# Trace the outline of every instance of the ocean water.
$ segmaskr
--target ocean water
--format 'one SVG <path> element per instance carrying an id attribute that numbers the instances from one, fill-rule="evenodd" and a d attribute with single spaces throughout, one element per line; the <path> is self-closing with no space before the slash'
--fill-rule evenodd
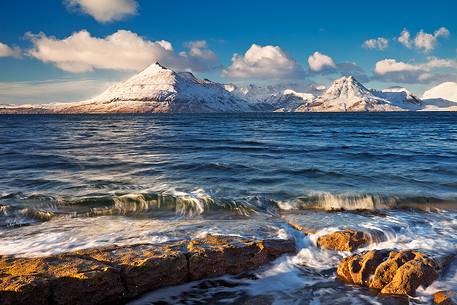
<path id="1" fill-rule="evenodd" d="M 132 304 L 428 304 L 432 292 L 447 288 L 457 289 L 457 266 L 455 262 L 439 280 L 413 298 L 389 298 L 377 296 L 373 291 L 345 285 L 335 279 L 336 266 L 345 253 L 320 250 L 314 245 L 318 235 L 344 228 L 381 230 L 388 240 L 368 248 L 416 249 L 433 254 L 456 252 L 457 237 L 457 113 L 258 113 L 254 114 L 173 114 L 0 116 L 0 253 L 22 256 L 38 256 L 109 244 L 129 244 L 141 242 L 158 242 L 200 236 L 209 233 L 264 238 L 294 238 L 300 251 L 296 256 L 283 257 L 259 270 L 235 277 L 222 277 L 161 290 L 143 297 Z M 306 236 L 292 229 L 287 222 L 302 224 L 315 233 Z"/>

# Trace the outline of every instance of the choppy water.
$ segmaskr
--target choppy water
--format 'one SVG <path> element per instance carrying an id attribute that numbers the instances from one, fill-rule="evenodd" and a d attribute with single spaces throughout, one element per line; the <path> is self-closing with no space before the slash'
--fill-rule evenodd
<path id="1" fill-rule="evenodd" d="M 445 276 L 414 299 L 390 299 L 375 296 L 372 291 L 346 286 L 335 281 L 334 270 L 343 254 L 320 250 L 313 246 L 318 235 L 341 228 L 361 228 L 382 230 L 388 238 L 386 242 L 369 246 L 380 248 L 411 248 L 431 253 L 456 251 L 457 236 L 457 113 L 417 113 L 293 114 L 274 114 L 200 115 L 179 114 L 136 115 L 0 116 L 0 253 L 28 256 L 41 255 L 114 243 L 160 242 L 202 235 L 208 232 L 257 237 L 295 237 L 301 251 L 294 257 L 283 258 L 255 273 L 237 277 L 229 277 L 194 283 L 157 292 L 143 298 L 137 303 L 228 304 L 390 304 L 427 303 L 431 292 L 441 288 L 457 286 L 457 266 L 452 266 Z M 304 225 L 317 232 L 307 237 L 288 227 L 288 221 Z M 382 211 L 378 213 L 359 212 L 364 209 Z"/>

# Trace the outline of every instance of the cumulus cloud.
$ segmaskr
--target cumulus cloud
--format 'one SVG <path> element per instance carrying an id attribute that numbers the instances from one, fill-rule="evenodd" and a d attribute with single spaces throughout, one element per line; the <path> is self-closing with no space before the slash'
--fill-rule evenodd
<path id="1" fill-rule="evenodd" d="M 270 46 L 272 45 L 262 46 L 254 44 L 243 54 L 245 55 L 234 54 L 232 58 L 232 64 L 227 68 L 223 70 L 222 75 L 235 78 L 272 78 L 291 77 L 299 75 L 304 72 L 303 68 L 291 57 L 278 46 Z"/>
<path id="2" fill-rule="evenodd" d="M 104 23 L 120 20 L 128 16 L 136 14 L 138 7 L 138 3 L 134 0 L 63 0 L 69 10 L 74 10 L 82 12 L 91 16 L 99 22 Z"/>
<path id="3" fill-rule="evenodd" d="M 308 58 L 308 63 L 311 70 L 317 72 L 330 68 L 331 69 L 335 69 L 336 65 L 333 59 L 329 56 L 316 51 Z"/>
<path id="4" fill-rule="evenodd" d="M 404 29 L 401 33 L 399 37 L 397 38 L 398 42 L 399 42 L 403 45 L 408 48 L 412 48 L 413 46 L 413 44 L 411 40 L 411 36 L 410 32 L 406 29 Z"/>
<path id="5" fill-rule="evenodd" d="M 364 70 L 355 63 L 351 62 L 344 62 L 336 63 L 333 58 L 329 56 L 316 51 L 312 55 L 308 57 L 309 71 L 309 76 L 318 75 L 331 75 L 335 74 L 343 76 L 347 76 L 351 75 L 355 77 L 362 82 L 368 81 L 369 79 Z"/>
<path id="6" fill-rule="evenodd" d="M 383 50 L 387 48 L 389 44 L 389 42 L 386 38 L 382 37 L 379 37 L 375 39 L 370 39 L 365 41 L 362 45 L 364 48 L 368 49 L 372 49 Z"/>
<path id="7" fill-rule="evenodd" d="M 0 57 L 13 57 L 17 58 L 21 57 L 21 49 L 17 47 L 11 47 L 5 44 L 0 42 Z"/>
<path id="8" fill-rule="evenodd" d="M 99 79 L 86 79 L 70 80 L 66 80 L 50 80 L 42 81 L 20 82 L 0 82 L 0 104 L 29 104 L 55 102 L 63 102 L 80 101 L 99 94 L 114 83 L 111 81 Z M 84 91 L 80 89 L 84 87 Z"/>
<path id="9" fill-rule="evenodd" d="M 457 63 L 455 60 L 447 59 L 442 59 L 434 57 L 430 57 L 425 63 L 407 63 L 393 59 L 385 59 L 377 62 L 374 71 L 379 80 L 407 83 L 429 83 L 429 82 L 441 80 L 456 76 L 457 68 Z"/>
<path id="10" fill-rule="evenodd" d="M 437 44 L 439 38 L 445 38 L 449 37 L 450 33 L 448 29 L 444 27 L 441 27 L 433 33 L 427 33 L 422 30 L 416 34 L 416 37 L 412 41 L 410 32 L 406 29 L 403 30 L 400 35 L 397 39 L 401 44 L 408 48 L 414 48 L 420 49 L 426 52 L 433 50 Z"/>
<path id="11" fill-rule="evenodd" d="M 33 42 L 34 47 L 28 51 L 29 55 L 45 63 L 51 63 L 62 70 L 75 73 L 87 72 L 99 69 L 106 69 L 126 71 L 138 71 L 156 61 L 175 70 L 207 71 L 214 65 L 217 59 L 214 53 L 208 49 L 205 41 L 192 42 L 188 43 L 189 50 L 176 53 L 171 43 L 167 41 L 150 41 L 130 31 L 120 30 L 103 38 L 93 37 L 87 30 L 81 30 L 63 39 L 59 39 L 42 33 L 36 35 L 28 33 L 27 37 Z"/>

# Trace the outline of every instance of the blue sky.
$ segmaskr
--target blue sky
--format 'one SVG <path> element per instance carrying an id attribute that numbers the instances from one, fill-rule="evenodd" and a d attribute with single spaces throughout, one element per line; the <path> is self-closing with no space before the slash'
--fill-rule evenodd
<path id="1" fill-rule="evenodd" d="M 440 82 L 457 80 L 457 23 L 455 19 L 457 2 L 449 0 L 433 1 L 196 1 L 98 0 L 50 0 L 34 1 L 0 1 L 0 103 L 43 102 L 85 98 L 134 73 L 152 61 L 159 60 L 177 70 L 191 70 L 199 76 L 223 82 L 250 82 L 273 83 L 288 81 L 327 83 L 343 74 L 353 74 L 368 86 L 382 88 L 394 85 L 406 86 L 418 94 Z M 410 39 L 398 40 L 405 28 Z M 69 39 L 75 32 L 80 34 Z M 374 38 L 363 47 L 364 42 Z"/>

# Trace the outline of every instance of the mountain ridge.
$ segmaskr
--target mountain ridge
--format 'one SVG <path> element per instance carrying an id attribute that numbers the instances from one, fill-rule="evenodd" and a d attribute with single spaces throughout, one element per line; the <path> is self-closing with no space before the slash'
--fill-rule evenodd
<path id="1" fill-rule="evenodd" d="M 449 101 L 441 102 L 431 101 L 433 106 L 427 108 L 427 104 L 405 88 L 395 87 L 379 90 L 368 89 L 352 76 L 344 76 L 336 80 L 325 90 L 314 85 L 306 85 L 306 92 L 300 92 L 284 85 L 280 86 L 268 86 L 264 87 L 251 84 L 243 87 L 232 84 L 223 84 L 204 79 L 200 79 L 190 72 L 176 72 L 163 66 L 157 62 L 127 79 L 112 86 L 96 97 L 80 102 L 33 105 L 0 105 L 0 113 L 112 113 L 179 112 L 187 113 L 206 112 L 256 112 L 260 111 L 271 112 L 318 112 L 407 111 L 453 109 L 453 102 Z"/>

